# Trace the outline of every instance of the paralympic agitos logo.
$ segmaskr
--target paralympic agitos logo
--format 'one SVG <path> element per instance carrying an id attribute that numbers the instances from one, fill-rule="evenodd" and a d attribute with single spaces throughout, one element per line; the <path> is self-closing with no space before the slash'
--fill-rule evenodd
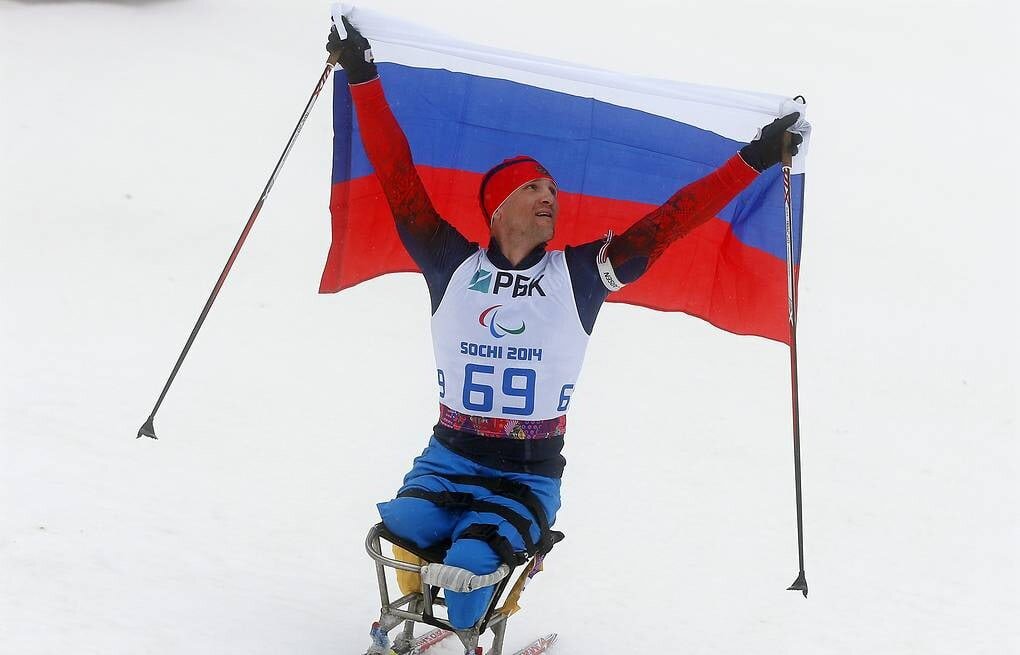
<path id="1" fill-rule="evenodd" d="M 479 316 L 478 320 L 480 325 L 487 328 L 492 336 L 498 339 L 502 338 L 508 334 L 517 335 L 522 334 L 526 328 L 526 323 L 522 321 L 520 327 L 509 328 L 502 324 L 498 320 L 499 311 L 504 305 L 494 305 L 484 310 Z"/>

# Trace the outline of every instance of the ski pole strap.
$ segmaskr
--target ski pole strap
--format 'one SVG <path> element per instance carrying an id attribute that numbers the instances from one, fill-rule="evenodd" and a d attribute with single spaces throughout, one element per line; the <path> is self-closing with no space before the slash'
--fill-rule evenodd
<path id="1" fill-rule="evenodd" d="M 521 537 L 529 555 L 534 555 L 538 549 L 531 535 L 531 521 L 507 506 L 491 502 L 475 499 L 470 493 L 460 492 L 435 492 L 414 487 L 398 492 L 397 498 L 405 497 L 422 499 L 430 502 L 439 507 L 450 509 L 494 514 L 504 519 L 514 527 Z"/>

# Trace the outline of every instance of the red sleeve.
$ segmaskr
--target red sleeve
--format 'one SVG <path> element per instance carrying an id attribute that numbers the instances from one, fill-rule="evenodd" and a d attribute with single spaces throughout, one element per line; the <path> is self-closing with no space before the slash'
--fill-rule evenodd
<path id="1" fill-rule="evenodd" d="M 758 173 L 738 155 L 734 155 L 718 169 L 702 178 L 683 187 L 662 205 L 639 220 L 609 244 L 608 255 L 620 280 L 625 283 L 633 282 L 645 272 L 672 242 L 684 236 L 697 227 L 712 218 L 757 177 Z"/>
<path id="2" fill-rule="evenodd" d="M 403 245 L 424 275 L 428 284 L 433 303 L 433 312 L 437 308 L 453 272 L 466 257 L 477 250 L 477 245 L 470 242 L 438 214 L 415 167 L 407 139 L 386 100 L 379 77 L 350 87 L 359 122 L 362 143 L 389 204 Z"/>
<path id="3" fill-rule="evenodd" d="M 368 82 L 352 85 L 350 89 L 359 120 L 361 138 L 367 155 L 380 182 L 398 226 L 406 228 L 413 236 L 422 236 L 436 231 L 440 219 L 414 166 L 410 149 L 406 138 L 391 110 L 385 97 L 379 77 Z"/>

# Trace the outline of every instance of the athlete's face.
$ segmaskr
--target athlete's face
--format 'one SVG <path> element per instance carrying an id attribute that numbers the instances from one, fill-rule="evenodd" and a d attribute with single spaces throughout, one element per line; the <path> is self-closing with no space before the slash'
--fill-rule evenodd
<path id="1" fill-rule="evenodd" d="M 531 181 L 513 192 L 501 205 L 493 215 L 492 232 L 501 243 L 507 243 L 511 240 L 532 242 L 536 245 L 552 240 L 559 209 L 556 184 L 551 180 L 542 178 Z"/>

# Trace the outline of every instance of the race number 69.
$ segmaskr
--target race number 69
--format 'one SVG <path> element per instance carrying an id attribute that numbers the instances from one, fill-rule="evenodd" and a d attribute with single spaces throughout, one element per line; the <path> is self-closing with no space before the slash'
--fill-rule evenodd
<path id="1" fill-rule="evenodd" d="M 523 399 L 521 405 L 507 405 L 500 408 L 501 413 L 510 415 L 529 416 L 534 412 L 535 402 L 535 391 L 537 375 L 534 370 L 521 368 L 505 368 L 502 374 L 501 392 L 504 396 Z M 480 412 L 489 412 L 493 410 L 495 392 L 493 386 L 486 381 L 486 376 L 495 375 L 494 366 L 475 364 L 466 364 L 465 369 L 465 380 L 461 404 L 468 410 Z"/>

